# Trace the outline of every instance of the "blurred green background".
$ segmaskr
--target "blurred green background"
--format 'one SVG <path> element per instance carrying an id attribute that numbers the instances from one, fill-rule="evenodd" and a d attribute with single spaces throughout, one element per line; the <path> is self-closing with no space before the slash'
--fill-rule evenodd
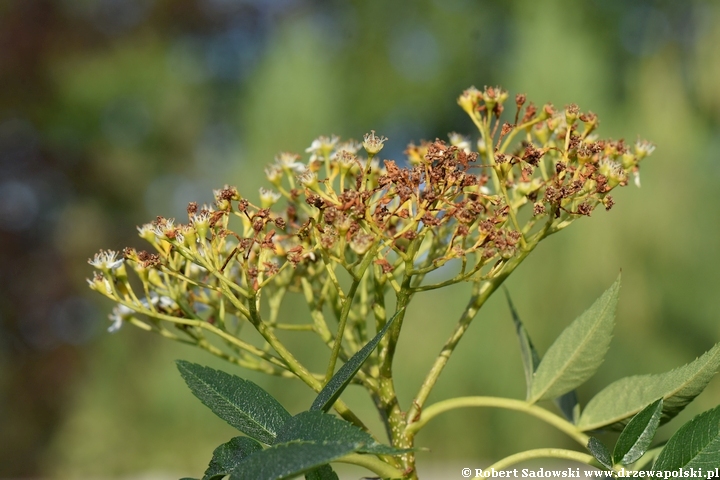
<path id="1" fill-rule="evenodd" d="M 109 305 L 87 290 L 84 278 L 92 274 L 85 260 L 100 249 L 141 245 L 134 228 L 158 215 L 182 218 L 187 201 L 210 202 L 213 189 L 230 182 L 252 198 L 264 181 L 262 169 L 280 151 L 302 152 L 318 134 L 357 138 L 372 128 L 389 137 L 383 157 L 400 160 L 407 142 L 445 137 L 450 130 L 478 135 L 454 100 L 464 87 L 499 84 L 538 103 L 577 104 L 601 117 L 601 135 L 634 141 L 637 134 L 658 144 L 656 152 L 643 166 L 641 190 L 631 186 L 618 193 L 612 212 L 599 212 L 545 242 L 507 282 L 519 312 L 541 351 L 623 271 L 623 284 L 615 339 L 605 364 L 580 393 L 583 402 L 610 381 L 629 374 L 660 372 L 690 361 L 720 339 L 717 289 L 720 284 L 720 7 L 719 1 L 577 0 L 510 1 L 420 0 L 414 2 L 278 0 L 1 0 L 0 13 L 0 477 L 95 478 L 173 478 L 202 473 L 214 447 L 234 435 L 233 429 L 211 415 L 185 388 L 171 360 L 185 358 L 229 370 L 253 379 L 279 396 L 292 413 L 306 408 L 312 396 L 300 383 L 257 377 L 175 344 L 169 344 L 127 327 L 113 336 L 106 333 Z M 451 412 L 431 422 L 418 438 L 421 465 L 442 472 L 445 465 L 480 466 L 521 449 L 543 446 L 573 446 L 560 434 L 521 414 L 478 409 Z M 458 348 L 433 398 L 478 394 L 523 396 L 524 382 L 517 344 L 505 302 L 499 295 L 491 300 Z M 397 382 L 405 409 L 466 301 L 467 284 L 417 297 L 398 351 Z M 685 419 L 720 402 L 720 381 L 716 380 L 680 417 Z M 370 401 L 352 387 L 346 394 L 351 405 L 372 417 Z M 312 354 L 301 342 L 295 346 L 302 358 Z"/>

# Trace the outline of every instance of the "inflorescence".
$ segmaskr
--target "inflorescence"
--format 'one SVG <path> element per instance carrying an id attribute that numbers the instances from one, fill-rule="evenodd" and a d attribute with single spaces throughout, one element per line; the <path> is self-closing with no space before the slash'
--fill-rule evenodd
<path id="1" fill-rule="evenodd" d="M 137 229 L 150 246 L 148 250 L 125 249 L 120 260 L 116 251 L 102 251 L 89 262 L 98 270 L 89 286 L 119 303 L 111 316 L 114 331 L 125 321 L 174 339 L 194 343 L 245 366 L 270 373 L 300 375 L 288 362 L 289 354 L 276 348 L 274 329 L 314 330 L 329 347 L 337 344 L 334 331 L 349 324 L 340 355 L 349 356 L 367 339 L 365 324 L 372 315 L 378 327 L 386 321 L 384 294 L 411 294 L 463 281 L 482 282 L 493 278 L 511 259 L 526 255 L 539 241 L 602 206 L 608 210 L 613 206 L 612 190 L 638 175 L 638 165 L 655 147 L 642 140 L 633 145 L 597 137 L 598 118 L 591 112 L 583 113 L 573 104 L 557 111 L 550 103 L 538 108 L 518 94 L 512 119 L 503 114 L 509 94 L 498 87 L 464 91 L 457 101 L 478 127 L 480 137 L 474 145 L 470 138 L 453 132 L 447 142 L 440 140 L 409 145 L 401 162 L 378 159 L 386 138 L 369 133 L 362 142 L 322 136 L 311 143 L 306 161 L 296 154 L 283 153 L 264 171 L 273 189 L 261 188 L 257 203 L 230 186 L 214 191 L 215 201 L 210 207 L 189 203 L 187 224 L 160 217 Z M 284 324 L 277 318 L 282 298 L 288 292 L 301 292 L 311 308 L 312 324 Z M 249 321 L 275 351 L 238 341 L 243 322 Z M 427 284 L 425 276 L 451 261 L 456 271 L 445 280 Z M 204 340 L 208 330 L 221 337 L 236 354 L 231 355 Z M 329 305 L 336 321 L 327 321 L 324 305 Z M 348 278 L 359 285 L 357 292 L 344 286 Z M 139 281 L 129 280 L 126 266 L 133 270 Z"/>

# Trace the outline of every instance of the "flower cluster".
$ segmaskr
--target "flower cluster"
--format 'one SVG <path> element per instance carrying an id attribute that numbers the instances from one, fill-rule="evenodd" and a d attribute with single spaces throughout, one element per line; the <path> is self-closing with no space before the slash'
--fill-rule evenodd
<path id="1" fill-rule="evenodd" d="M 474 145 L 470 138 L 453 132 L 447 142 L 438 139 L 409 145 L 402 161 L 378 160 L 386 139 L 371 132 L 360 142 L 322 136 L 311 143 L 306 161 L 296 154 L 282 152 L 264 172 L 273 189 L 261 188 L 256 202 L 229 185 L 216 191 L 212 207 L 189 203 L 187 224 L 160 217 L 138 228 L 139 235 L 150 244 L 149 251 L 126 248 L 120 260 L 118 252 L 102 251 L 90 263 L 98 269 L 89 286 L 120 304 L 111 316 L 113 331 L 126 321 L 176 340 L 189 341 L 247 367 L 272 373 L 296 375 L 311 384 L 318 375 L 303 372 L 273 334 L 278 329 L 314 331 L 331 348 L 339 348 L 341 357 L 350 355 L 367 339 L 365 326 L 371 313 L 379 326 L 387 320 L 383 305 L 385 294 L 410 295 L 461 281 L 489 282 L 506 265 L 516 265 L 544 238 L 601 206 L 609 210 L 614 203 L 610 192 L 638 174 L 638 165 L 654 148 L 642 140 L 633 145 L 597 137 L 598 118 L 591 112 L 583 113 L 573 104 L 559 110 L 548 104 L 538 107 L 517 94 L 514 115 L 505 113 L 508 93 L 497 87 L 466 90 L 457 101 L 480 131 Z M 281 323 L 277 315 L 285 293 L 301 292 L 311 309 L 312 323 Z M 240 329 L 247 320 L 260 332 L 270 348 L 258 348 L 240 340 Z M 451 262 L 444 280 L 428 284 L 425 275 Z M 209 331 L 220 337 L 232 353 L 205 340 Z M 139 282 L 128 280 L 126 265 L 135 272 Z M 358 300 L 372 296 L 374 307 Z M 336 320 L 326 319 L 328 305 Z"/>

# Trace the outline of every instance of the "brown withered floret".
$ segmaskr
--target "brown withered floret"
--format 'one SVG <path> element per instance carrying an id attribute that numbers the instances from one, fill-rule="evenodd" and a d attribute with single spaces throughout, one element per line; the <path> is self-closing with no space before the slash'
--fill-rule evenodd
<path id="1" fill-rule="evenodd" d="M 592 211 L 592 207 L 589 203 L 585 202 L 584 202 L 577 206 L 577 213 L 581 215 L 583 215 L 590 216 L 590 215 Z"/>
<path id="2" fill-rule="evenodd" d="M 337 217 L 337 213 L 338 213 L 337 209 L 333 207 L 329 207 L 324 211 L 323 218 L 324 222 L 329 224 L 333 223 Z"/>
<path id="3" fill-rule="evenodd" d="M 302 245 L 297 245 L 291 248 L 287 251 L 286 258 L 293 266 L 297 266 L 301 262 L 302 258 L 303 249 Z"/>
<path id="4" fill-rule="evenodd" d="M 272 276 L 278 273 L 279 269 L 279 267 L 277 263 L 273 262 L 263 262 L 263 266 L 265 267 L 264 274 L 265 272 L 268 276 Z"/>
<path id="5" fill-rule="evenodd" d="M 614 203 L 614 199 L 610 195 L 606 195 L 603 202 L 607 211 L 608 211 L 613 207 Z"/>
<path id="6" fill-rule="evenodd" d="M 524 153 L 522 157 L 522 160 L 528 163 L 533 166 L 538 166 L 539 160 L 546 154 L 543 150 L 535 148 L 532 144 L 526 146 Z"/>
<path id="7" fill-rule="evenodd" d="M 522 123 L 527 123 L 531 121 L 535 116 L 537 112 L 537 108 L 531 101 L 525 109 L 525 113 L 522 120 Z"/>
<path id="8" fill-rule="evenodd" d="M 379 259 L 374 261 L 375 264 L 380 266 L 383 273 L 386 274 L 390 273 L 394 270 L 393 269 L 392 265 L 385 259 Z"/>
<path id="9" fill-rule="evenodd" d="M 323 199 L 318 195 L 314 194 L 308 194 L 305 201 L 309 205 L 319 209 L 323 209 L 325 207 L 325 203 Z"/>
<path id="10" fill-rule="evenodd" d="M 276 251 L 276 246 L 273 240 L 273 238 L 276 233 L 275 231 L 271 231 L 266 234 L 261 243 L 261 248 L 265 248 L 270 250 L 274 252 Z"/>

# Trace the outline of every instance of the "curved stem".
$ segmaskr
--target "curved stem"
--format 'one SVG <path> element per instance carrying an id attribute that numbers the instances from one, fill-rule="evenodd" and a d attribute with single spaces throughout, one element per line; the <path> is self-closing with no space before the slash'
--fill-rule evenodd
<path id="1" fill-rule="evenodd" d="M 357 465 L 368 469 L 372 471 L 382 478 L 402 478 L 405 476 L 402 471 L 383 461 L 374 455 L 364 454 L 349 454 L 335 461 L 337 462 Z"/>
<path id="2" fill-rule="evenodd" d="M 406 429 L 406 433 L 415 434 L 428 422 L 437 415 L 457 408 L 476 407 L 492 407 L 525 412 L 555 427 L 568 435 L 584 447 L 588 444 L 589 437 L 580 431 L 571 423 L 547 410 L 535 405 L 520 400 L 498 397 L 489 397 L 474 396 L 470 397 L 460 397 L 441 401 L 430 406 L 423 410 L 418 421 L 410 424 Z"/>
<path id="3" fill-rule="evenodd" d="M 492 270 L 487 276 L 491 277 L 485 284 L 475 283 L 473 289 L 473 294 L 451 335 L 443 346 L 441 351 L 432 366 L 419 390 L 407 415 L 410 422 L 418 416 L 424 404 L 457 345 L 469 327 L 472 321 L 482 305 L 503 282 L 548 233 L 550 222 L 545 228 L 535 234 L 517 256 L 503 264 L 495 274 Z"/>
<path id="4" fill-rule="evenodd" d="M 589 465 L 595 464 L 596 460 L 590 455 L 570 450 L 555 448 L 544 448 L 540 449 L 530 450 L 509 456 L 495 463 L 487 468 L 485 472 L 494 470 L 496 471 L 505 469 L 509 466 L 528 460 L 538 458 L 556 458 L 572 460 Z"/>

